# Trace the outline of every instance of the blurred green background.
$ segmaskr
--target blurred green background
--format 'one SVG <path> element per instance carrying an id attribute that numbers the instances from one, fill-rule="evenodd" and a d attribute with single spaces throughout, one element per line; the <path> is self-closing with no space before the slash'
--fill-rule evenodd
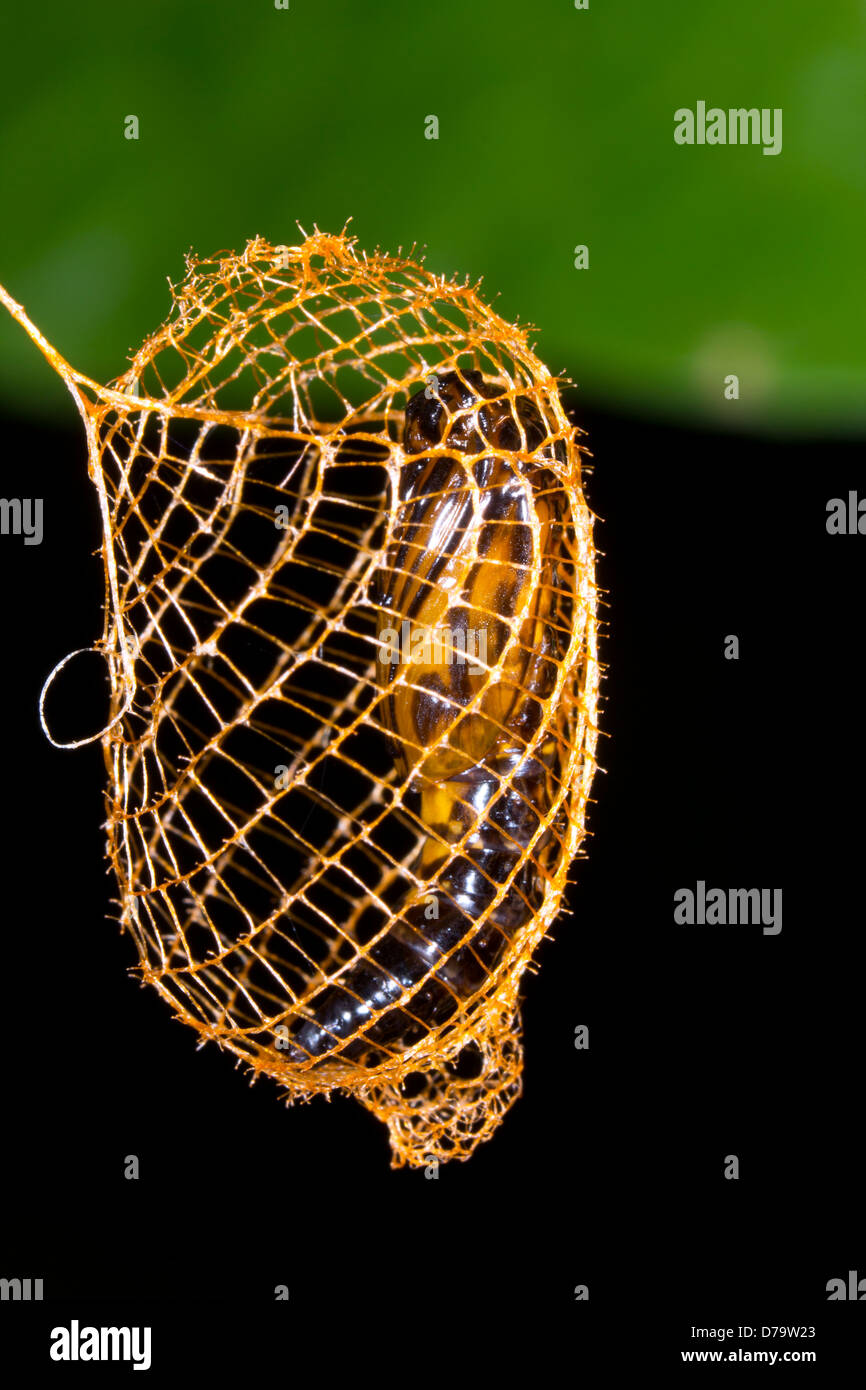
<path id="1" fill-rule="evenodd" d="M 866 3 L 862 0 L 703 3 L 594 0 L 582 11 L 570 0 L 442 0 L 433 6 L 369 0 L 292 0 L 285 11 L 269 0 L 150 0 L 139 6 L 94 0 L 19 7 L 6 18 L 0 175 L 5 211 L 0 239 L 0 279 L 70 362 L 99 380 L 115 376 L 169 309 L 166 277 L 181 278 L 185 250 L 239 249 L 256 233 L 281 243 L 296 239 L 296 225 L 339 231 L 348 217 L 362 247 L 425 246 L 429 268 L 479 278 L 502 314 L 538 325 L 538 348 L 552 369 L 569 371 L 587 400 L 612 409 L 771 430 L 854 432 L 866 424 L 864 301 L 866 236 Z M 783 152 L 767 158 L 759 146 L 681 147 L 673 142 L 673 111 L 702 99 L 710 106 L 784 108 Z M 0 405 L 36 415 L 69 413 L 69 398 L 23 333 L 4 315 L 0 325 Z M 740 375 L 740 401 L 724 401 L 722 380 L 729 371 Z M 140 120 L 139 140 L 124 139 L 124 117 Z M 439 141 L 424 139 L 425 116 L 440 121 Z M 577 244 L 589 247 L 589 269 L 573 268 Z"/>

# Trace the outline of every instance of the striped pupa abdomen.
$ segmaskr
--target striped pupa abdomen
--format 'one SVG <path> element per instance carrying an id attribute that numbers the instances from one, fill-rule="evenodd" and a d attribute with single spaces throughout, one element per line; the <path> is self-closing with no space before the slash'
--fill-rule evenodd
<path id="1" fill-rule="evenodd" d="M 546 880 L 561 856 L 566 814 L 562 784 L 567 735 L 559 722 L 544 717 L 571 637 L 572 603 L 568 500 L 540 450 L 548 433 L 536 405 L 526 396 L 513 397 L 475 371 L 454 371 L 412 396 L 407 405 L 394 520 L 388 550 L 374 585 L 380 647 L 381 718 L 408 789 L 403 804 L 425 838 L 412 870 L 419 884 L 388 931 L 311 1002 L 310 1014 L 292 1038 L 297 1057 L 334 1053 L 360 1060 L 373 1048 L 402 1049 L 448 1018 L 481 987 L 521 928 L 532 921 L 544 901 Z"/>

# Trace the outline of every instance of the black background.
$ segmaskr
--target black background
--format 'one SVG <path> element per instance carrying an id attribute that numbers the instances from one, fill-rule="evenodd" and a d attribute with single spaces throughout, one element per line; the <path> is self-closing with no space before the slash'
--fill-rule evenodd
<path id="1" fill-rule="evenodd" d="M 866 1267 L 863 1215 L 862 687 L 862 537 L 827 536 L 826 501 L 858 486 L 862 445 L 693 432 L 577 409 L 595 462 L 588 481 L 605 595 L 603 731 L 588 846 L 563 914 L 524 986 L 525 1091 L 493 1138 L 465 1164 L 445 1165 L 434 1182 L 419 1171 L 390 1170 L 386 1129 L 348 1098 L 285 1109 L 270 1081 L 251 1086 L 229 1056 L 203 1049 L 157 997 L 128 977 L 135 946 L 118 933 L 104 854 L 101 748 L 59 753 L 42 737 L 37 694 L 52 665 L 101 633 L 100 525 L 81 432 L 4 421 L 4 496 L 45 498 L 44 544 L 2 537 L 5 788 L 3 871 L 5 1052 L 2 1275 L 45 1279 L 43 1305 L 2 1304 L 2 1341 L 37 1366 L 47 1362 L 48 1330 L 71 1319 L 153 1326 L 155 1377 L 186 1363 L 217 1384 L 238 1364 L 297 1379 L 295 1355 L 309 1341 L 318 1348 L 320 1376 L 364 1346 L 367 1370 L 387 1367 L 396 1336 L 408 1332 L 421 1365 L 450 1367 L 445 1351 L 460 1334 L 485 1367 L 490 1347 L 526 1344 L 547 1364 L 539 1328 L 555 1324 L 569 1339 L 563 1373 L 579 1372 L 593 1348 L 617 1365 L 668 1369 L 691 1347 L 690 1326 L 813 1325 L 821 1374 L 862 1344 L 860 1305 L 827 1302 L 826 1281 Z M 783 888 L 783 931 L 675 925 L 672 894 L 701 878 L 710 886 Z M 106 694 L 97 657 L 61 673 L 49 704 L 56 735 L 72 739 L 101 727 Z M 341 1338 L 356 1313 L 366 1320 L 362 1341 Z M 131 1375 L 131 1367 L 86 1367 L 88 1377 Z M 723 659 L 726 634 L 739 635 L 740 660 Z M 127 1154 L 140 1157 L 140 1180 L 123 1179 Z M 590 1027 L 589 1051 L 573 1048 L 576 1025 Z M 740 1180 L 724 1179 L 727 1154 L 739 1156 Z M 274 1303 L 274 1285 L 289 1285 L 289 1303 Z M 753 1347 L 784 1350 L 789 1344 L 756 1338 Z"/>

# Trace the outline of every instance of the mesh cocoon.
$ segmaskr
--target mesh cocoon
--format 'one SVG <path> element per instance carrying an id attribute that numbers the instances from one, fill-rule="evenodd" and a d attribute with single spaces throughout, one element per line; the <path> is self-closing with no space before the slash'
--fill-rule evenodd
<path id="1" fill-rule="evenodd" d="M 411 257 L 360 253 L 353 238 L 316 232 L 292 248 L 255 240 L 241 254 L 189 260 L 168 320 L 139 350 L 127 374 L 104 389 L 72 380 L 89 427 L 90 471 L 102 503 L 107 600 L 103 648 L 113 676 L 112 722 L 102 737 L 108 774 L 108 850 L 120 889 L 123 924 L 137 943 L 141 974 L 198 1033 L 285 1087 L 288 1101 L 341 1091 L 353 1094 L 388 1126 L 395 1166 L 465 1158 L 493 1131 L 520 1091 L 522 1064 L 518 999 L 521 977 L 560 906 L 570 863 L 580 848 L 595 759 L 598 676 L 593 531 L 581 488 L 581 452 L 554 379 L 528 345 L 526 331 L 499 318 L 471 284 L 436 277 Z M 426 386 L 432 400 L 442 378 L 480 382 L 518 432 L 507 449 L 486 438 L 461 461 L 452 435 L 423 453 L 458 477 L 465 502 L 461 534 L 444 538 L 464 559 L 462 595 L 437 590 L 429 540 L 446 509 L 433 494 L 430 531 L 415 541 L 427 611 L 453 617 L 458 599 L 491 636 L 492 650 L 457 698 L 452 669 L 433 677 L 423 662 L 382 660 L 383 622 L 400 631 L 404 611 L 383 612 L 382 594 L 415 565 L 404 439 L 406 403 Z M 520 563 L 509 561 L 507 519 L 491 523 L 481 459 L 530 502 Z M 401 985 L 384 966 L 395 930 L 420 942 L 424 971 Z M 453 917 L 460 887 L 477 881 L 478 913 Z M 518 574 L 506 606 L 495 565 Z M 506 846 L 523 824 L 512 854 L 493 855 L 494 834 Z M 425 737 L 419 726 L 435 697 L 437 718 Z"/>

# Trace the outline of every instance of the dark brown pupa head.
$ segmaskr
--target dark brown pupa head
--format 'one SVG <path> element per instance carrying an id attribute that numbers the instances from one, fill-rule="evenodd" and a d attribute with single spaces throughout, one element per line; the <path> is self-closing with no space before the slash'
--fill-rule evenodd
<path id="1" fill-rule="evenodd" d="M 434 375 L 426 386 L 411 397 L 406 407 L 403 442 L 408 454 L 421 453 L 428 448 L 444 444 L 468 453 L 483 452 L 485 443 L 499 450 L 530 451 L 537 449 L 545 437 L 546 431 L 537 407 L 525 396 L 514 397 L 504 386 L 485 379 L 479 369 L 450 371 L 442 376 Z"/>

